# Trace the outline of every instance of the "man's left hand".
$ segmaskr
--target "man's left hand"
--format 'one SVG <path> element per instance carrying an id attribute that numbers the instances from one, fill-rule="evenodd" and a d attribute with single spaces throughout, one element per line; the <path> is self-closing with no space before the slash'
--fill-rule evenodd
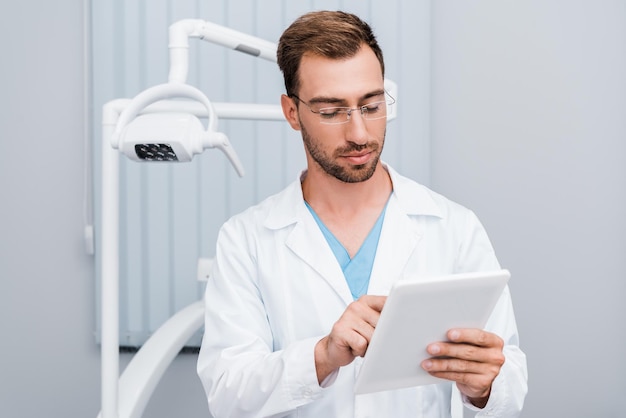
<path id="1" fill-rule="evenodd" d="M 503 351 L 504 341 L 496 335 L 479 329 L 452 329 L 447 334 L 449 341 L 432 343 L 427 347 L 427 351 L 433 357 L 422 362 L 422 367 L 432 375 L 441 378 L 456 382 L 458 389 L 469 398 L 473 405 L 483 409 L 489 398 L 492 384 L 505 361 Z"/>

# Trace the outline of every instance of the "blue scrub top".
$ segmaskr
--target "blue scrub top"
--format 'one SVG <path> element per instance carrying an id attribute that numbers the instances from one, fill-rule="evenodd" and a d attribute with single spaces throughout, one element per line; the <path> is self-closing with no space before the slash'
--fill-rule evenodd
<path id="1" fill-rule="evenodd" d="M 370 278 L 385 214 L 387 205 L 385 205 L 375 224 L 368 234 L 365 240 L 356 255 L 351 259 L 348 252 L 321 220 L 309 204 L 305 201 L 306 205 L 320 228 L 341 267 L 354 300 L 367 293 Z"/>

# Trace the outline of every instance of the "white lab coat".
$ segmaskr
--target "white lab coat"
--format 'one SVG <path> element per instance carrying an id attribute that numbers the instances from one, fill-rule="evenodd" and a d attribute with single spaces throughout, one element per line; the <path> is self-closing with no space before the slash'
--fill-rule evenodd
<path id="1" fill-rule="evenodd" d="M 206 392 L 211 413 L 217 418 L 281 416 L 298 417 L 408 417 L 441 418 L 450 416 L 451 383 L 354 396 L 353 387 L 361 358 L 344 367 L 321 388 L 317 381 L 313 355 L 316 342 L 330 331 L 347 306 L 353 301 L 341 269 L 319 228 L 304 203 L 299 179 L 279 193 L 227 221 L 219 233 L 214 268 L 206 288 L 205 333 L 198 361 L 198 372 Z M 500 269 L 485 231 L 473 213 L 386 167 L 391 175 L 394 190 L 388 204 L 367 294 L 387 295 L 394 281 L 417 275 L 431 276 L 460 272 Z M 506 361 L 494 384 L 488 405 L 479 416 L 515 417 L 519 414 L 527 389 L 526 357 L 518 347 L 517 330 L 509 292 L 507 287 L 486 328 L 504 338 Z"/>

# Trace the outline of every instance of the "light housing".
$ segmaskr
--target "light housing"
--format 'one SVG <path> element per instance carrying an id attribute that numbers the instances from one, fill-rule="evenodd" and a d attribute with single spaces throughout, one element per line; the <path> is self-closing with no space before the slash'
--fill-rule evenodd
<path id="1" fill-rule="evenodd" d="M 183 113 L 162 113 L 141 115 L 131 122 L 121 133 L 119 145 L 120 151 L 134 161 L 186 162 L 191 161 L 193 155 L 203 152 L 201 138 L 203 127 L 198 118 L 192 115 Z"/>
<path id="2" fill-rule="evenodd" d="M 133 160 L 139 162 L 151 161 L 168 162 L 187 162 L 207 148 L 217 148 L 225 154 L 239 175 L 243 176 L 245 171 L 227 136 L 223 133 L 217 131 L 217 115 L 209 99 L 199 90 L 189 85 L 180 83 L 165 83 L 147 89 L 135 96 L 119 116 L 115 130 L 111 136 L 111 145 Z M 158 101 L 177 97 L 191 99 L 204 105 L 207 112 L 208 122 L 206 130 L 196 115 L 179 112 L 165 112 L 140 114 L 146 107 Z"/>

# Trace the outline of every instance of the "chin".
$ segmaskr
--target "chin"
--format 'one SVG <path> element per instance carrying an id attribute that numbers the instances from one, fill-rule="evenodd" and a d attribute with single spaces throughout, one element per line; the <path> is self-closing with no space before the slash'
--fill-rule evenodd
<path id="1" fill-rule="evenodd" d="M 338 170 L 333 173 L 329 173 L 339 180 L 348 183 L 358 183 L 366 181 L 370 179 L 375 173 L 378 161 L 378 157 L 370 163 L 354 166 L 349 167 L 351 168 Z"/>

